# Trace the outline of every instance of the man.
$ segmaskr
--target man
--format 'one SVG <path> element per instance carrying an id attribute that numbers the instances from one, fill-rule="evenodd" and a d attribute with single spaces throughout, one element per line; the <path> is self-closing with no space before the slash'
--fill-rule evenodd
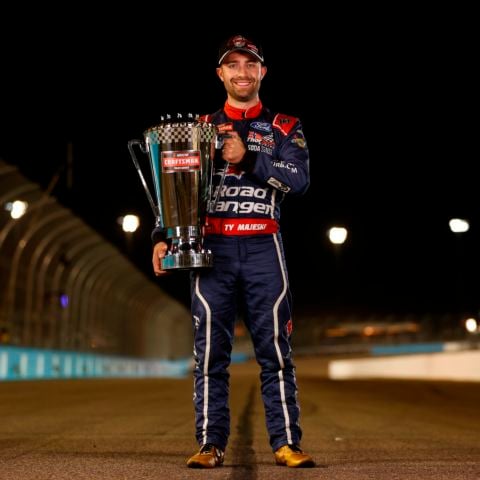
<path id="1" fill-rule="evenodd" d="M 259 96 L 261 82 L 267 71 L 261 48 L 245 37 L 238 35 L 232 37 L 220 48 L 217 75 L 224 85 L 227 96 L 224 108 L 201 119 L 215 125 L 224 138 L 223 149 L 216 154 L 214 180 L 216 204 L 205 220 L 205 248 L 212 251 L 214 262 L 213 268 L 192 273 L 192 313 L 194 325 L 195 387 L 196 438 L 202 448 L 186 462 L 191 468 L 211 468 L 222 464 L 229 435 L 228 381 L 238 291 L 244 303 L 245 323 L 251 334 L 257 361 L 261 367 L 262 394 L 265 410 L 267 427 L 276 463 L 290 467 L 313 467 L 314 460 L 300 449 L 301 432 L 294 365 L 291 358 L 290 337 L 292 327 L 290 294 L 282 244 L 279 231 L 280 203 L 286 194 L 303 194 L 309 186 L 309 158 L 305 140 L 299 120 L 288 115 L 272 113 L 262 105 Z M 153 265 L 156 275 L 164 274 L 160 263 L 168 247 L 157 228 L 152 234 L 154 242 Z"/>

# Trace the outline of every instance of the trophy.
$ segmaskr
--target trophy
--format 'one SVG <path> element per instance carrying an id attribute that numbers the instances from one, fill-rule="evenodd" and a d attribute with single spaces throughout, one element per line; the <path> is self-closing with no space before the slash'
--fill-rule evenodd
<path id="1" fill-rule="evenodd" d="M 213 160 L 216 145 L 218 141 L 216 127 L 210 123 L 198 121 L 198 116 L 177 114 L 177 118 L 172 119 L 170 115 L 161 118 L 161 123 L 144 131 L 144 141 L 132 140 L 128 142 L 128 148 L 156 219 L 156 226 L 163 228 L 169 248 L 161 263 L 164 270 L 199 268 L 212 266 L 213 257 L 210 251 L 204 249 L 202 232 L 207 212 L 210 210 L 212 198 Z M 135 144 L 149 159 L 154 196 L 150 191 L 134 151 Z"/>

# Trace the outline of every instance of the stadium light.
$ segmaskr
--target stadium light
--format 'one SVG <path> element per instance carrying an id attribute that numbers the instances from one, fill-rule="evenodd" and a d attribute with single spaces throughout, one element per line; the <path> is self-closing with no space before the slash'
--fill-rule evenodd
<path id="1" fill-rule="evenodd" d="M 343 244 L 346 240 L 348 233 L 347 229 L 343 227 L 333 227 L 328 230 L 327 234 L 329 239 L 332 244 L 338 245 Z"/>
<path id="2" fill-rule="evenodd" d="M 124 216 L 119 218 L 118 220 L 121 225 L 124 232 L 131 233 L 135 232 L 139 227 L 140 223 L 139 217 L 135 215 L 131 214 L 128 214 Z"/>
<path id="3" fill-rule="evenodd" d="M 454 233 L 464 233 L 468 231 L 470 227 L 469 222 L 468 220 L 459 218 L 454 218 L 450 219 L 449 224 L 450 230 Z"/>
<path id="4" fill-rule="evenodd" d="M 28 207 L 28 203 L 20 200 L 14 200 L 16 201 L 6 203 L 4 207 L 5 209 L 6 210 L 10 212 L 10 216 L 14 219 L 18 219 L 24 215 Z"/>

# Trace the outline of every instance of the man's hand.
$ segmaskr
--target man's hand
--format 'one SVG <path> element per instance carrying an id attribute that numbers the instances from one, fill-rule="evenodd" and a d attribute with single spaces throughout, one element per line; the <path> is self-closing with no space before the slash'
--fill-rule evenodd
<path id="1" fill-rule="evenodd" d="M 224 144 L 222 150 L 222 158 L 226 161 L 232 164 L 237 164 L 241 162 L 246 152 L 246 148 L 242 140 L 236 131 L 231 130 L 228 134 L 224 139 Z"/>
<path id="2" fill-rule="evenodd" d="M 163 241 L 159 241 L 161 242 L 156 243 L 153 249 L 153 254 L 152 259 L 153 269 L 156 276 L 161 276 L 169 273 L 168 271 L 162 270 L 161 265 L 161 259 L 165 257 L 168 247 L 167 243 Z"/>

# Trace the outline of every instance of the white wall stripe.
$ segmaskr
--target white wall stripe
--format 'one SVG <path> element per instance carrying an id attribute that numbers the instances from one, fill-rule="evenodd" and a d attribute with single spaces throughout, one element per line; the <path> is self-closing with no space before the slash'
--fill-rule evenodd
<path id="1" fill-rule="evenodd" d="M 80 376 L 82 375 L 83 367 L 83 362 L 84 364 L 83 358 L 79 357 L 76 357 L 75 372 L 76 376 Z"/>
<path id="2" fill-rule="evenodd" d="M 52 375 L 55 376 L 55 377 L 60 375 L 60 365 L 61 361 L 59 356 L 57 355 L 53 355 L 52 358 Z"/>
<path id="3" fill-rule="evenodd" d="M 66 377 L 70 377 L 72 374 L 72 357 L 70 356 L 66 356 L 64 362 L 64 374 Z"/>
<path id="4" fill-rule="evenodd" d="M 41 355 L 38 355 L 36 361 L 36 376 L 39 377 L 43 377 L 45 369 L 45 359 L 44 355 L 40 354 Z"/>
<path id="5" fill-rule="evenodd" d="M 0 377 L 2 378 L 6 378 L 8 374 L 8 353 L 3 351 L 0 355 Z"/>
<path id="6" fill-rule="evenodd" d="M 20 376 L 22 377 L 26 377 L 28 372 L 28 355 L 25 353 L 24 353 L 20 355 L 19 372 Z"/>

